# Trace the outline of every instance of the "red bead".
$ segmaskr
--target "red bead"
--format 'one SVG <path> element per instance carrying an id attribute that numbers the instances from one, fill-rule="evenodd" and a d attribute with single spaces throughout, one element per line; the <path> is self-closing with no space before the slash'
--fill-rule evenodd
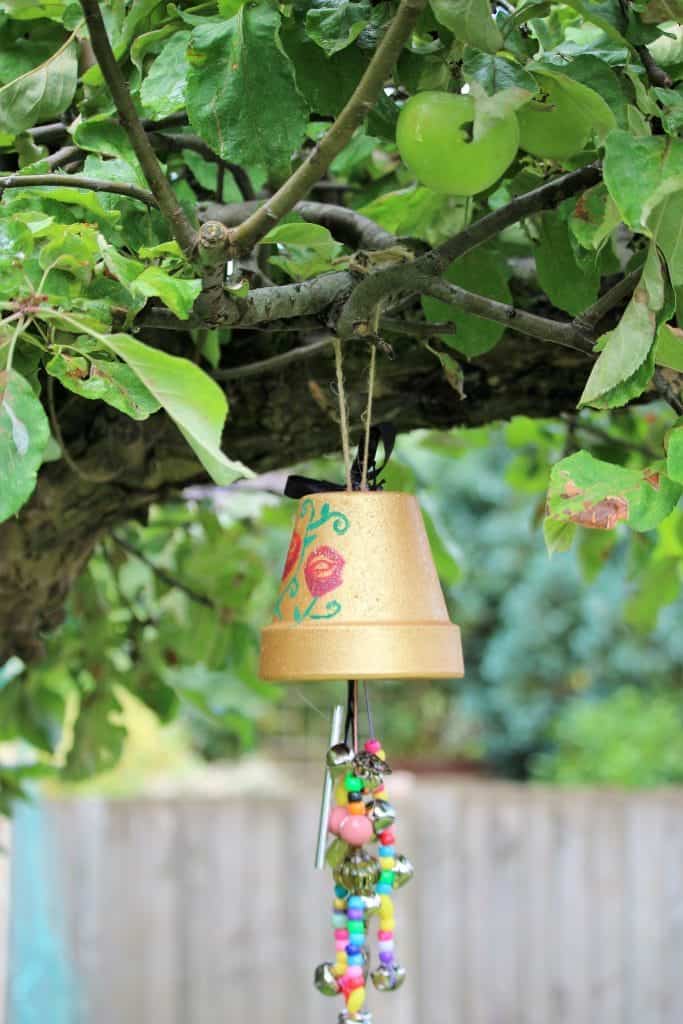
<path id="1" fill-rule="evenodd" d="M 387 829 L 380 833 L 379 839 L 382 846 L 389 846 L 394 844 L 396 839 L 394 829 Z"/>
<path id="2" fill-rule="evenodd" d="M 368 740 L 365 744 L 365 748 L 366 752 L 373 754 L 377 754 L 382 748 L 381 742 L 374 738 Z"/>

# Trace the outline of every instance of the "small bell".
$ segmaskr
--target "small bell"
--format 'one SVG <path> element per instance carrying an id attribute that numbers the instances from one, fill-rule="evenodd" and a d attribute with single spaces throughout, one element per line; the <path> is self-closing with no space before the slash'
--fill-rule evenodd
<path id="1" fill-rule="evenodd" d="M 406 856 L 401 854 L 396 857 L 394 862 L 393 869 L 394 876 L 393 883 L 393 888 L 397 889 L 401 888 L 410 882 L 414 876 L 415 870 L 413 864 Z"/>
<path id="2" fill-rule="evenodd" d="M 334 881 L 353 894 L 363 896 L 373 896 L 380 876 L 380 868 L 376 859 L 361 849 L 357 849 L 334 869 Z"/>
<path id="3" fill-rule="evenodd" d="M 340 986 L 332 970 L 333 966 L 330 962 L 326 962 L 318 965 L 315 971 L 314 978 L 314 984 L 317 990 L 322 994 L 328 996 L 336 996 L 340 991 Z"/>
<path id="4" fill-rule="evenodd" d="M 364 751 L 357 754 L 353 759 L 353 771 L 356 776 L 366 781 L 371 789 L 376 789 L 382 784 L 384 775 L 392 772 L 390 766 L 381 758 L 374 754 Z"/>
<path id="5" fill-rule="evenodd" d="M 326 763 L 329 770 L 333 777 L 337 778 L 342 774 L 350 770 L 354 763 L 354 754 L 345 743 L 338 743 L 329 748 L 326 757 Z"/>
<path id="6" fill-rule="evenodd" d="M 405 968 L 397 964 L 390 966 L 381 963 L 371 974 L 371 978 L 376 989 L 380 991 L 394 991 L 401 987 L 406 977 L 406 972 Z"/>
<path id="7" fill-rule="evenodd" d="M 396 813 L 392 804 L 385 800 L 381 799 L 377 799 L 373 803 L 369 810 L 368 815 L 373 825 L 375 835 L 379 835 L 382 832 L 392 827 L 396 819 Z"/>
<path id="8" fill-rule="evenodd" d="M 338 1024 L 372 1024 L 372 1015 L 370 1011 L 362 1010 L 354 1014 L 349 1015 L 347 1011 L 343 1009 L 338 1016 Z"/>

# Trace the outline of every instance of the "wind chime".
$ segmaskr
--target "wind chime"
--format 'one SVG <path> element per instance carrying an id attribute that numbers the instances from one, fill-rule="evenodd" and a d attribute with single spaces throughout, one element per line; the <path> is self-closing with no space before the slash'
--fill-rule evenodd
<path id="1" fill-rule="evenodd" d="M 381 742 L 375 735 L 367 681 L 374 679 L 456 678 L 464 675 L 459 627 L 450 622 L 417 500 L 410 494 L 384 491 L 381 474 L 393 448 L 394 433 L 386 425 L 370 427 L 376 356 L 372 348 L 363 450 L 351 465 L 340 345 L 336 342 L 337 385 L 347 486 L 295 476 L 288 479 L 285 494 L 299 499 L 272 623 L 262 633 L 260 673 L 266 681 L 347 680 L 347 704 L 334 709 L 327 755 L 315 866 L 331 866 L 334 882 L 332 922 L 335 957 L 315 968 L 314 984 L 323 995 L 343 997 L 345 1008 L 339 1013 L 338 1024 L 373 1023 L 366 1005 L 368 977 L 379 992 L 395 991 L 402 985 L 407 971 L 397 960 L 393 893 L 413 878 L 412 864 L 397 849 L 394 811 L 384 784 L 391 771 Z M 376 916 L 378 962 L 371 968 L 369 947 L 371 919 Z M 361 745 L 358 731 L 362 689 L 369 736 Z M 384 447 L 384 463 L 376 466 L 376 455 L 380 441 Z"/>

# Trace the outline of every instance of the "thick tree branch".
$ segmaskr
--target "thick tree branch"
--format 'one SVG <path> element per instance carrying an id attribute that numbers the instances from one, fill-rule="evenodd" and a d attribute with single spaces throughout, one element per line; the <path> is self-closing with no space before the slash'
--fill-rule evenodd
<path id="1" fill-rule="evenodd" d="M 313 149 L 308 157 L 272 197 L 232 233 L 232 244 L 239 253 L 249 251 L 273 226 L 301 200 L 325 173 L 333 160 L 347 145 L 355 131 L 373 107 L 405 44 L 412 32 L 418 17 L 425 6 L 425 0 L 401 0 L 398 10 L 373 56 L 356 89 L 328 132 Z"/>
<path id="2" fill-rule="evenodd" d="M 181 248 L 188 258 L 193 258 L 196 239 L 196 233 L 181 207 L 170 184 L 163 171 L 136 111 L 129 89 L 114 55 L 102 17 L 98 0 L 80 0 L 88 27 L 92 46 L 122 124 L 127 133 L 146 179 L 159 207 Z"/>
<path id="3" fill-rule="evenodd" d="M 20 174 L 0 177 L 0 194 L 6 189 L 12 189 L 28 187 L 53 187 L 60 186 L 97 192 L 117 194 L 142 202 L 149 206 L 157 206 L 156 198 L 149 192 L 135 185 L 121 182 L 110 182 L 79 175 L 61 174 L 44 174 L 40 175 Z"/>
<path id="4" fill-rule="evenodd" d="M 335 239 L 355 249 L 374 250 L 386 249 L 398 243 L 398 239 L 394 235 L 382 228 L 369 218 L 346 207 L 328 203 L 304 200 L 296 203 L 293 208 L 305 221 L 318 224 L 328 228 Z M 262 205 L 260 200 L 235 204 L 199 203 L 199 215 L 201 221 L 217 221 L 228 227 L 235 227 Z"/>
<path id="5" fill-rule="evenodd" d="M 590 354 L 592 350 L 592 342 L 574 322 L 563 322 L 540 316 L 498 301 L 466 291 L 458 286 L 439 279 L 426 280 L 422 287 L 423 292 L 441 300 L 455 305 L 467 312 L 505 325 L 510 329 L 538 339 L 579 351 L 585 354 Z"/>

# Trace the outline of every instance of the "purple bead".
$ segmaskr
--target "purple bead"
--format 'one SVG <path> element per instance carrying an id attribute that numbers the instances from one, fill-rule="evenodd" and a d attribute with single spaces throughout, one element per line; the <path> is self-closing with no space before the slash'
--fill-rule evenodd
<path id="1" fill-rule="evenodd" d="M 394 961 L 394 954 L 391 952 L 381 952 L 379 955 L 380 962 L 385 965 L 389 966 L 393 965 Z"/>
<path id="2" fill-rule="evenodd" d="M 349 920 L 363 920 L 364 916 L 364 911 L 362 908 L 348 907 L 347 910 L 347 915 Z"/>

